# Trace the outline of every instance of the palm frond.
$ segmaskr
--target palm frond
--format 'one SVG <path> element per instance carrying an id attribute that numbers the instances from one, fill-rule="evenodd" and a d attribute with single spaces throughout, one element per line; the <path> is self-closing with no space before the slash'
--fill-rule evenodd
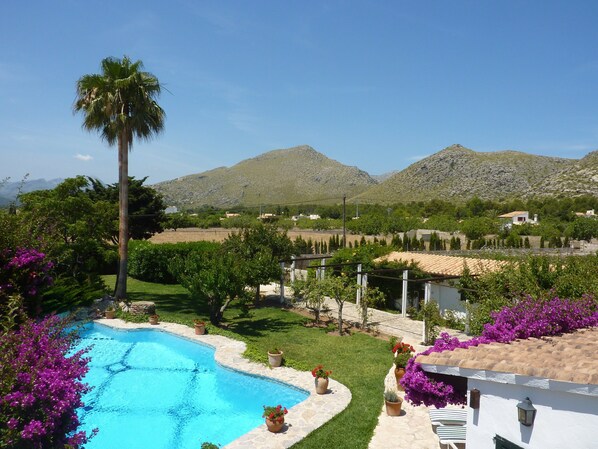
<path id="1" fill-rule="evenodd" d="M 77 96 L 74 106 L 74 111 L 83 113 L 83 128 L 89 131 L 97 131 L 103 139 L 110 145 L 116 144 L 120 136 L 125 136 L 130 149 L 133 143 L 133 137 L 143 140 L 148 140 L 161 132 L 164 128 L 165 113 L 156 100 L 161 92 L 161 87 L 157 78 L 152 73 L 141 71 L 144 64 L 140 61 L 133 62 L 125 55 L 122 59 L 110 57 L 101 61 L 101 73 L 82 76 L 77 83 Z"/>

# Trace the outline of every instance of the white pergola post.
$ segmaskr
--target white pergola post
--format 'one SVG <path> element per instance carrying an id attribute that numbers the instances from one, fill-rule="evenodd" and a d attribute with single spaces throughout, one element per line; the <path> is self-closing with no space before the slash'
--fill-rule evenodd
<path id="1" fill-rule="evenodd" d="M 292 259 L 291 265 L 290 282 L 293 283 L 295 282 L 295 269 L 296 265 L 295 256 L 291 256 L 291 261 Z"/>
<path id="2" fill-rule="evenodd" d="M 356 294 L 356 305 L 359 306 L 360 304 L 361 299 L 362 295 L 362 276 L 361 272 L 362 268 L 362 264 L 358 264 L 357 269 L 357 283 L 360 287 L 357 289 Z"/>
<path id="3" fill-rule="evenodd" d="M 281 269 L 280 288 L 280 303 L 282 304 L 285 302 L 284 287 L 285 264 L 284 262 L 280 262 Z"/>
<path id="4" fill-rule="evenodd" d="M 407 302 L 408 282 L 408 270 L 404 270 L 403 272 L 402 291 L 402 306 L 401 315 L 402 317 L 406 317 Z"/>
<path id="5" fill-rule="evenodd" d="M 320 274 L 322 281 L 325 277 L 326 263 L 326 259 L 324 258 L 322 259 L 321 260 L 321 264 L 322 266 Z"/>

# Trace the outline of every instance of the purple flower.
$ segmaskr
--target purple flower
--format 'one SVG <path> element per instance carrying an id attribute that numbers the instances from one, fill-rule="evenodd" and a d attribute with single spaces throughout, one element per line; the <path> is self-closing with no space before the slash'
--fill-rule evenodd
<path id="1" fill-rule="evenodd" d="M 68 444 L 75 448 L 81 447 L 95 432 L 89 435 L 77 431 L 79 424 L 76 411 L 82 404 L 81 397 L 90 388 L 80 381 L 87 371 L 88 359 L 84 357 L 85 351 L 79 351 L 74 354 L 69 354 L 74 338 L 64 331 L 65 324 L 57 316 L 50 316 L 39 322 L 28 320 L 17 330 L 0 334 L 0 416 L 0 423 L 6 423 L 5 429 L 0 425 L 0 447 L 12 447 L 14 441 L 29 441 L 24 447 L 44 449 L 62 449 Z"/>
<path id="2" fill-rule="evenodd" d="M 10 418 L 7 422 L 7 427 L 10 429 L 14 429 L 18 426 L 19 422 L 16 418 Z"/>
<path id="3" fill-rule="evenodd" d="M 0 293 L 9 294 L 15 292 L 27 297 L 32 297 L 36 296 L 41 288 L 51 285 L 54 280 L 48 275 L 54 264 L 46 260 L 46 254 L 30 248 L 18 248 L 14 250 L 5 250 L 0 255 Z"/>

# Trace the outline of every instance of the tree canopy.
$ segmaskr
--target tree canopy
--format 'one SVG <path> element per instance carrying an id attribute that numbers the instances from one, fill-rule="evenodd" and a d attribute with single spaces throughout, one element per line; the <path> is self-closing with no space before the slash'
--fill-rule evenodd
<path id="1" fill-rule="evenodd" d="M 147 178 L 137 179 L 133 177 L 129 177 L 129 238 L 137 240 L 146 240 L 155 234 L 163 231 L 162 223 L 165 221 L 165 206 L 161 194 L 151 187 L 143 185 Z M 119 187 L 117 183 L 105 185 L 96 179 L 89 178 L 92 187 L 88 192 L 91 198 L 95 201 L 107 201 L 116 205 L 118 204 Z M 118 243 L 118 229 L 116 226 L 112 233 L 112 242 Z M 117 223 L 117 208 L 115 207 L 114 219 Z"/>
<path id="2" fill-rule="evenodd" d="M 293 244 L 284 231 L 280 232 L 274 225 L 266 224 L 259 224 L 255 226 L 243 229 L 237 233 L 232 233 L 223 243 L 224 249 L 245 262 L 247 284 L 253 286 L 256 291 L 256 301 L 259 300 L 260 285 L 279 279 L 281 274 L 280 259 L 289 258 L 293 252 Z"/>

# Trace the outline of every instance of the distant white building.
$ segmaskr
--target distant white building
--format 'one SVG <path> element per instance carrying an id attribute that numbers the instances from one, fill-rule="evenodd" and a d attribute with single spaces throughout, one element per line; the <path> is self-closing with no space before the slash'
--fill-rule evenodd
<path id="1" fill-rule="evenodd" d="M 303 215 L 305 214 L 300 214 L 291 217 L 291 220 L 296 222 L 297 221 L 300 219 L 305 218 L 312 220 L 316 220 L 321 219 L 321 216 L 317 214 Z"/>
<path id="2" fill-rule="evenodd" d="M 521 225 L 527 223 L 534 224 L 538 224 L 538 217 L 535 213 L 534 218 L 530 220 L 528 211 L 514 211 L 501 215 L 497 217 L 506 221 L 504 225 L 505 228 L 509 228 L 514 225 Z"/>
<path id="3" fill-rule="evenodd" d="M 165 214 L 167 214 L 178 213 L 178 209 L 177 206 L 169 206 L 164 210 Z"/>
<path id="4" fill-rule="evenodd" d="M 226 212 L 225 214 L 225 218 L 231 218 L 240 216 L 240 214 L 238 213 L 234 213 Z"/>
<path id="5" fill-rule="evenodd" d="M 578 212 L 574 214 L 579 217 L 584 217 L 588 218 L 592 217 L 592 218 L 597 216 L 594 209 L 590 210 L 588 210 L 584 213 L 582 212 Z"/>

